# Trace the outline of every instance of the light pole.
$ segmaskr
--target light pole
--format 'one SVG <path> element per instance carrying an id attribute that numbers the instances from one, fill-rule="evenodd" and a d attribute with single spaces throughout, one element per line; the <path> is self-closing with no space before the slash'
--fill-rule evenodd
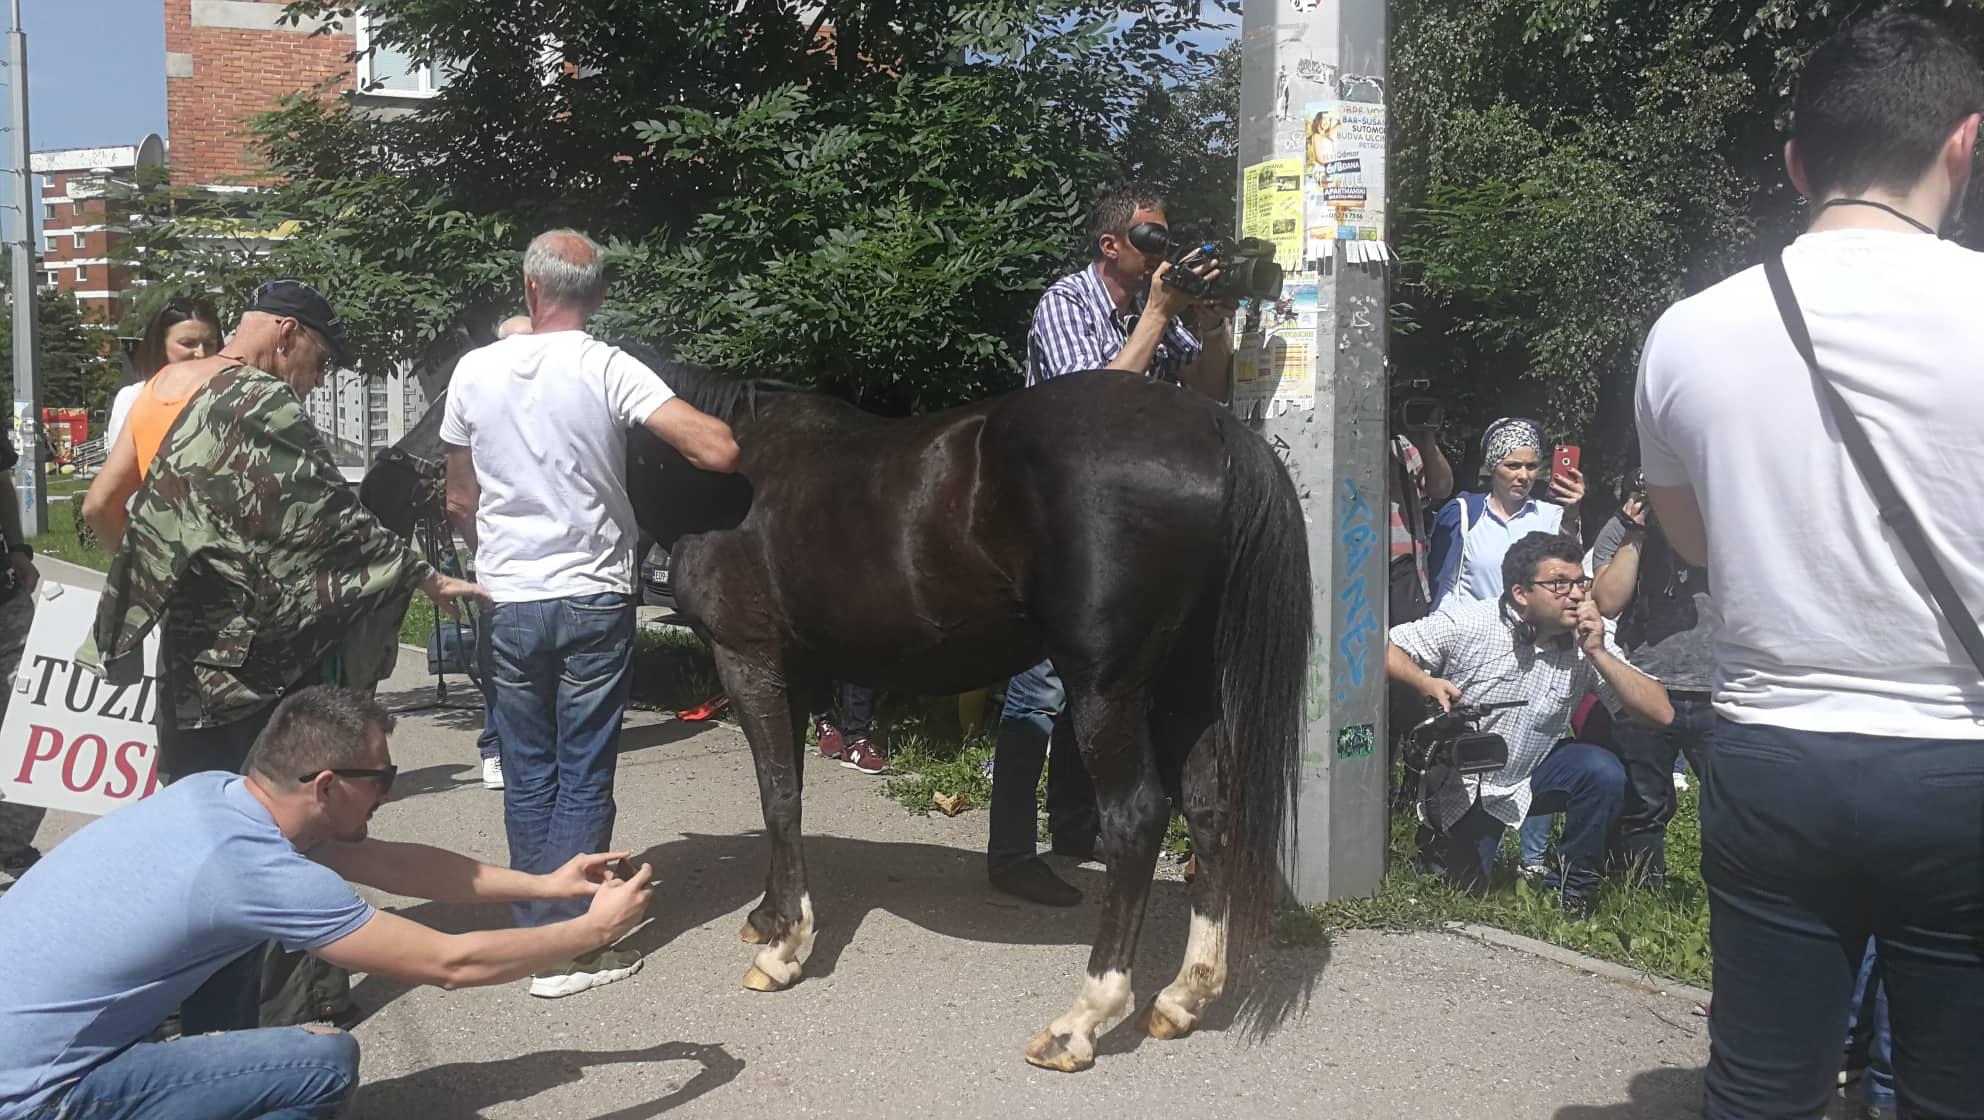
<path id="1" fill-rule="evenodd" d="M 1297 838 L 1285 870 L 1298 902 L 1374 894 L 1383 876 L 1388 835 L 1385 660 L 1390 546 L 1386 346 L 1387 283 L 1383 235 L 1387 15 L 1384 0 L 1247 0 L 1243 15 L 1240 159 L 1244 226 L 1277 240 L 1295 266 L 1269 329 L 1243 338 L 1245 380 L 1235 380 L 1235 405 L 1280 452 L 1296 483 L 1308 523 L 1315 635 L 1308 667 L 1309 694 Z"/>
<path id="2" fill-rule="evenodd" d="M 35 367 L 37 353 L 35 203 L 30 161 L 27 50 L 19 0 L 11 0 L 12 24 L 7 36 L 8 85 L 11 114 L 9 157 L 11 207 L 17 215 L 10 240 L 13 326 L 13 409 L 18 421 L 14 437 L 19 458 L 15 476 L 22 503 L 22 529 L 29 538 L 41 534 L 47 519 L 46 496 L 40 453 L 41 389 Z"/>

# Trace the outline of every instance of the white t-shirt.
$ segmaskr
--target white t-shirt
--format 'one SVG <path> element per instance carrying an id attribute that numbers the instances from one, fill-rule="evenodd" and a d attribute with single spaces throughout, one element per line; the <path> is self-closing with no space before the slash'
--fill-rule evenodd
<path id="1" fill-rule="evenodd" d="M 500 604 L 606 593 L 632 593 L 637 528 L 624 481 L 627 430 L 643 423 L 675 394 L 652 369 L 618 349 L 575 330 L 513 336 L 464 355 L 457 364 L 447 396 L 440 438 L 449 445 L 470 448 L 481 493 L 476 519 L 479 540 L 475 576 Z"/>
<path id="2" fill-rule="evenodd" d="M 1636 406 L 1646 479 L 1652 486 L 1693 486 L 1708 533 L 1710 584 L 1724 620 L 1715 645 L 1717 713 L 1734 721 L 1809 730 L 1944 739 L 1984 734 L 1984 682 L 1934 607 L 1912 562 L 1882 521 L 1868 489 L 1824 415 L 1809 372 L 1786 333 L 1760 266 L 1672 306 L 1652 329 L 1643 354 Z M 1786 253 L 1787 272 L 1810 328 L 1819 362 L 1862 424 L 1959 592 L 1974 613 L 1984 604 L 1984 256 L 1924 235 L 1846 230 L 1804 235 Z"/>
<path id="3" fill-rule="evenodd" d="M 114 396 L 107 420 L 104 449 L 106 457 L 115 444 L 121 433 L 130 411 L 144 383 L 140 381 L 121 387 Z"/>

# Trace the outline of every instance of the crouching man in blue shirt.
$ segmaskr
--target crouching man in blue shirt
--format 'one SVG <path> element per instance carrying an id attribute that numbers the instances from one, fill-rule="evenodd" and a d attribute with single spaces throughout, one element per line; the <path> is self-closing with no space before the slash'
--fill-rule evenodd
<path id="1" fill-rule="evenodd" d="M 194 775 L 90 824 L 60 845 L 0 897 L 0 1120 L 88 1115 L 93 1120 L 233 1120 L 336 1117 L 357 1085 L 358 1045 L 344 1032 L 313 1026 L 222 1032 L 157 1043 L 143 1041 L 188 997 L 217 998 L 209 981 L 271 938 L 355 972 L 448 987 L 502 983 L 613 943 L 639 924 L 650 896 L 648 868 L 618 879 L 607 868 L 624 853 L 582 854 L 545 876 L 523 874 L 429 847 L 368 839 L 368 820 L 388 798 L 395 773 L 386 741 L 393 721 L 380 706 L 354 692 L 314 686 L 285 699 L 252 749 L 245 777 L 217 772 Z M 402 895 L 441 901 L 519 901 L 590 898 L 586 914 L 554 925 L 448 935 L 374 908 L 356 895 L 347 880 Z"/>

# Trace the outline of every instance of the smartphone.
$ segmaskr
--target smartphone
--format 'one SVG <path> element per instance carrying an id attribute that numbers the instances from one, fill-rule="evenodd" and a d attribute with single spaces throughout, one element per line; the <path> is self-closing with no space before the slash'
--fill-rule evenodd
<path id="1" fill-rule="evenodd" d="M 635 866 L 628 860 L 624 858 L 612 860 L 607 866 L 607 870 L 616 878 L 623 880 L 631 880 L 635 873 Z"/>
<path id="2" fill-rule="evenodd" d="M 1569 472 L 1580 469 L 1581 449 L 1574 445 L 1558 445 L 1553 450 L 1551 477 L 1553 481 L 1562 478 L 1568 480 Z"/>

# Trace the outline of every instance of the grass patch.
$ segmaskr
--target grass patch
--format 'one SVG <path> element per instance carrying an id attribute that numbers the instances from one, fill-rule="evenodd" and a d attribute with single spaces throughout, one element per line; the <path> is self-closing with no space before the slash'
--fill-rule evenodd
<path id="1" fill-rule="evenodd" d="M 1415 822 L 1402 816 L 1393 820 L 1389 868 L 1380 891 L 1370 898 L 1338 900 L 1286 916 L 1281 925 L 1296 936 L 1321 936 L 1347 929 L 1416 930 L 1438 929 L 1455 922 L 1487 925 L 1546 941 L 1639 970 L 1704 987 L 1711 983 L 1707 897 L 1700 875 L 1699 825 L 1695 790 L 1681 793 L 1679 809 L 1668 830 L 1667 881 L 1658 891 L 1613 875 L 1604 880 L 1597 909 L 1590 919 L 1572 922 L 1550 897 L 1512 876 L 1502 876 L 1484 897 L 1455 891 L 1440 878 L 1420 873 L 1413 862 Z M 1513 854 L 1514 829 L 1505 836 L 1505 854 Z"/>
<path id="2" fill-rule="evenodd" d="M 423 593 L 415 592 L 400 625 L 400 641 L 405 644 L 421 648 L 425 648 L 436 627 L 438 612 L 433 602 Z"/>
<path id="3" fill-rule="evenodd" d="M 882 793 L 913 812 L 926 813 L 932 811 L 934 794 L 965 795 L 976 809 L 988 806 L 991 792 L 990 766 L 993 756 L 992 739 L 982 731 L 963 737 L 930 733 L 920 720 L 893 724 L 887 737 L 891 766 L 899 775 L 886 781 Z"/>
<path id="4" fill-rule="evenodd" d="M 675 627 L 638 627 L 635 634 L 631 667 L 631 703 L 637 706 L 661 710 L 678 711 L 700 704 L 722 692 L 710 650 L 693 632 Z M 728 720 L 733 718 L 727 710 L 722 718 Z"/>
<path id="5" fill-rule="evenodd" d="M 111 561 L 111 555 L 99 548 L 84 544 L 78 535 L 79 500 L 49 504 L 43 532 L 32 539 L 31 544 L 39 554 L 100 571 L 107 571 Z"/>

